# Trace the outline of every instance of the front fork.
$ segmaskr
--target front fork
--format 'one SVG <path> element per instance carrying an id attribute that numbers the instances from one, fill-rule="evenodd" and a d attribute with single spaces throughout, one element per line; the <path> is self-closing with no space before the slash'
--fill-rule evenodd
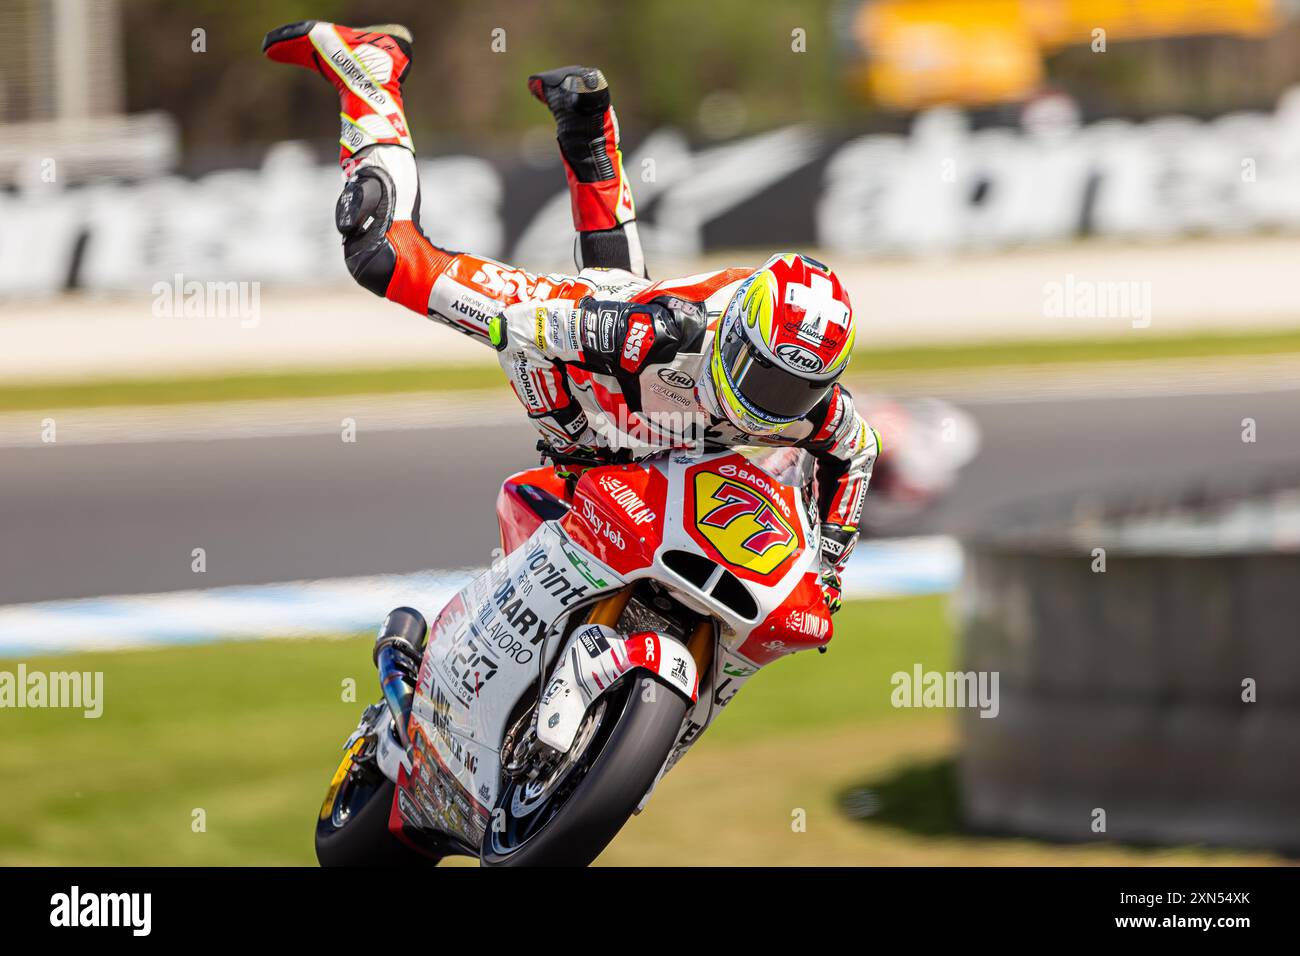
<path id="1" fill-rule="evenodd" d="M 702 618 L 695 627 L 686 645 L 694 661 L 698 674 L 707 674 L 712 663 L 714 648 L 714 626 L 712 621 Z M 593 624 L 616 627 L 632 595 L 636 584 L 630 584 L 596 603 L 588 617 L 587 624 Z"/>
<path id="2" fill-rule="evenodd" d="M 623 636 L 616 627 L 631 597 L 635 585 L 629 585 L 593 605 L 586 621 L 572 632 L 540 697 L 533 729 L 537 741 L 553 753 L 566 753 L 572 745 L 581 723 L 593 704 L 633 669 L 652 673 L 671 689 L 694 703 L 698 696 L 700 674 L 707 674 L 712 661 L 714 638 L 712 621 L 704 620 L 698 624 L 685 644 L 669 634 L 643 630 Z"/>

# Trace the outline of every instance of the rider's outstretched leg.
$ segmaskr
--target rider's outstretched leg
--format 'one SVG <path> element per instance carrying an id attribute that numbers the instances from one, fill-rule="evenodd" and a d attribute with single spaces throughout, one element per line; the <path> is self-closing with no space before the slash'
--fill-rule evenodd
<path id="1" fill-rule="evenodd" d="M 263 51 L 269 59 L 310 69 L 327 79 L 340 94 L 340 163 L 347 178 L 336 207 L 336 225 L 344 239 L 344 257 L 351 274 L 364 288 L 427 315 L 430 290 L 437 275 L 450 265 L 454 255 L 431 244 L 419 228 L 419 186 L 412 141 L 404 113 L 402 84 L 411 64 L 412 38 L 407 28 L 394 24 L 355 29 L 321 21 L 303 21 L 272 30 L 263 41 Z"/>

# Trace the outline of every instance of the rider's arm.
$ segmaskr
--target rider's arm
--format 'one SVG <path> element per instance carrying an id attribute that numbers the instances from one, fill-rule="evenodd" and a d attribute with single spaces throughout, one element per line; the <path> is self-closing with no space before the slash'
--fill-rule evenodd
<path id="1" fill-rule="evenodd" d="M 548 440 L 561 446 L 599 443 L 581 408 L 573 398 L 566 369 L 573 366 L 618 378 L 635 377 L 646 365 L 670 361 L 684 341 L 695 332 L 689 304 L 670 298 L 645 304 L 585 298 L 578 302 L 559 300 L 525 302 L 505 309 L 490 331 L 501 365 L 527 413 Z"/>
<path id="2" fill-rule="evenodd" d="M 857 540 L 864 497 L 880 445 L 879 434 L 872 429 L 855 409 L 849 392 L 838 384 L 809 416 L 818 426 L 816 432 L 801 445 L 816 457 L 823 567 L 840 573 Z"/>
<path id="3" fill-rule="evenodd" d="M 623 168 L 617 117 L 610 101 L 609 89 L 601 70 L 571 65 L 530 76 L 528 89 L 551 110 L 557 125 L 557 138 L 570 192 L 574 225 L 578 233 L 577 260 L 578 267 L 620 268 L 646 276 L 645 262 L 637 232 L 631 187 Z"/>

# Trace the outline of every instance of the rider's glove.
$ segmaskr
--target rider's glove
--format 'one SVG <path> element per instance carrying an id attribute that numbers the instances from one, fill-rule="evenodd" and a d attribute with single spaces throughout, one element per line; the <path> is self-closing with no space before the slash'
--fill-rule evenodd
<path id="1" fill-rule="evenodd" d="M 823 566 L 819 582 L 823 593 L 823 597 L 830 614 L 834 614 L 840 610 L 842 603 L 842 583 L 838 572 L 835 568 Z"/>
<path id="2" fill-rule="evenodd" d="M 543 441 L 538 443 L 539 450 L 543 450 L 544 458 L 560 456 L 554 465 L 554 472 L 559 478 L 577 480 L 589 470 L 609 463 L 608 450 L 598 446 L 578 443 L 566 444 L 548 443 Z"/>

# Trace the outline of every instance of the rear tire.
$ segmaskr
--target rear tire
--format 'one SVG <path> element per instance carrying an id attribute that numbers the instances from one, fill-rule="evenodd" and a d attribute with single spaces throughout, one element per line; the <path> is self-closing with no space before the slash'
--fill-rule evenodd
<path id="1" fill-rule="evenodd" d="M 388 824 L 396 786 L 372 766 L 359 779 L 346 775 L 353 759 L 349 753 L 335 778 L 344 777 L 338 786 L 332 786 L 316 822 L 315 847 L 318 862 L 323 867 L 433 867 L 440 858 L 426 855 L 406 845 L 389 831 Z"/>
<path id="2" fill-rule="evenodd" d="M 502 819 L 500 828 L 489 825 L 479 857 L 483 866 L 587 866 L 598 856 L 622 828 L 653 783 L 673 745 L 688 708 L 688 702 L 661 680 L 645 675 L 634 675 L 607 696 L 606 714 L 578 765 L 571 771 L 575 778 L 524 817 L 514 815 L 513 804 L 521 785 L 509 779 L 502 788 L 492 819 Z M 653 684 L 653 695 L 642 692 L 646 683 Z"/>

